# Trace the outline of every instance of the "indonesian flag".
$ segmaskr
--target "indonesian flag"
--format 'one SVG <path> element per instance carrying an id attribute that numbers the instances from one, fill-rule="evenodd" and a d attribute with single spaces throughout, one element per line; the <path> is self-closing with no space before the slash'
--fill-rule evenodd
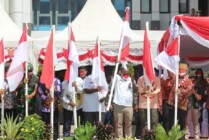
<path id="1" fill-rule="evenodd" d="M 4 73 L 5 75 L 4 69 L 5 65 L 4 67 L 4 51 L 3 38 L 0 42 L 0 89 L 4 89 L 4 77 L 5 79 Z"/>
<path id="2" fill-rule="evenodd" d="M 151 50 L 150 44 L 147 33 L 147 28 L 145 28 L 144 37 L 144 42 L 143 57 L 143 65 L 144 77 L 146 85 L 149 85 L 149 87 L 154 80 L 155 75 L 153 66 L 152 62 L 151 53 L 150 48 Z"/>
<path id="3" fill-rule="evenodd" d="M 164 33 L 162 38 L 159 44 L 158 45 L 158 53 L 162 53 L 160 52 L 164 51 L 167 46 L 169 40 L 170 34 L 170 30 L 171 29 L 167 28 L 165 33 Z"/>
<path id="4" fill-rule="evenodd" d="M 160 66 L 161 66 L 175 74 L 178 72 L 178 66 L 180 58 L 179 57 L 179 48 L 178 37 L 176 37 L 170 44 L 165 51 L 161 52 L 155 59 L 156 63 Z"/>
<path id="5" fill-rule="evenodd" d="M 23 32 L 21 37 L 19 41 L 19 43 L 15 51 L 14 52 L 14 57 L 12 61 L 8 71 L 7 74 L 7 79 L 10 92 L 15 91 L 18 86 L 22 80 L 24 75 L 24 63 L 28 61 L 28 51 L 27 34 L 27 28 L 26 24 L 25 24 Z"/>
<path id="6" fill-rule="evenodd" d="M 92 71 L 92 78 L 95 83 L 99 83 L 97 84 L 102 87 L 102 94 L 99 94 L 99 97 L 100 99 L 106 97 L 106 96 L 108 92 L 108 85 L 106 80 L 104 68 L 101 56 L 101 51 L 100 51 L 98 39 L 97 40 L 93 55 Z"/>
<path id="7" fill-rule="evenodd" d="M 129 22 L 130 16 L 130 10 L 128 6 L 126 9 L 126 14 L 124 24 L 122 33 L 121 37 L 119 50 L 121 50 L 121 54 L 120 59 L 122 61 L 126 61 L 126 58 L 129 54 L 129 48 L 130 42 L 132 38 L 132 32 L 130 28 Z"/>
<path id="8" fill-rule="evenodd" d="M 72 85 L 72 82 L 75 82 L 77 77 L 78 77 L 78 73 L 79 61 L 79 56 L 77 51 L 77 47 L 76 47 L 74 35 L 72 29 L 72 28 L 69 29 L 71 30 L 70 33 L 71 33 L 68 46 L 67 55 L 67 69 L 65 75 L 65 80 L 69 81 L 69 85 Z"/>
<path id="9" fill-rule="evenodd" d="M 40 82 L 44 84 L 45 84 L 46 88 L 50 90 L 52 87 L 54 79 L 54 69 L 56 57 L 55 56 L 53 44 L 53 31 L 52 29 L 49 41 L 47 46 L 45 58 L 43 64 L 42 73 L 40 78 Z"/>

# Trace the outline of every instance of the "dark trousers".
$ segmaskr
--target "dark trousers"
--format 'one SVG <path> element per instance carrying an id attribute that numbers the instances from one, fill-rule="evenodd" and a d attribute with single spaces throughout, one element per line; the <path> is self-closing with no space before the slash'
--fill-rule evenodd
<path id="1" fill-rule="evenodd" d="M 64 108 L 63 109 L 63 124 L 64 122 L 63 129 L 63 133 L 64 137 L 66 137 L 70 136 L 71 124 L 72 124 L 73 116 L 73 111 L 68 110 Z M 82 109 L 78 109 L 80 110 L 77 110 L 77 121 L 79 116 L 80 118 L 80 122 L 82 125 L 84 121 L 83 119 L 84 117 Z"/>
<path id="2" fill-rule="evenodd" d="M 135 112 L 135 120 L 136 122 L 135 123 L 136 127 L 135 132 L 135 136 L 136 138 L 140 138 L 141 136 L 142 131 L 141 124 L 140 116 L 138 115 L 140 115 L 139 112 Z"/>
<path id="3" fill-rule="evenodd" d="M 147 109 L 139 109 L 139 114 L 141 122 L 141 126 L 143 130 L 142 135 L 143 136 L 145 132 L 145 128 L 147 128 Z M 151 109 L 150 112 L 151 118 L 150 116 L 151 121 L 150 119 L 151 125 L 151 130 L 153 130 L 155 132 L 158 122 L 158 110 L 156 109 Z"/>
<path id="4" fill-rule="evenodd" d="M 53 123 L 54 127 L 53 129 L 54 131 L 54 136 L 53 134 L 54 139 L 57 139 L 59 135 L 58 129 L 59 130 L 58 126 L 59 124 L 58 125 L 59 120 L 58 122 L 59 114 L 58 108 L 55 108 L 54 113 L 54 125 Z M 50 126 L 50 112 L 42 112 L 42 120 L 47 124 L 45 125 Z"/>
<path id="5" fill-rule="evenodd" d="M 114 116 L 112 111 L 109 111 L 105 112 L 104 124 L 107 125 L 105 124 L 109 124 L 113 126 L 114 126 Z"/>
<path id="6" fill-rule="evenodd" d="M 84 112 L 84 117 L 85 115 L 84 119 L 85 117 L 85 122 L 87 122 L 87 121 L 91 123 L 92 124 L 96 124 L 99 120 L 99 112 Z M 104 119 L 104 113 L 102 113 L 102 123 Z"/>
<path id="7" fill-rule="evenodd" d="M 177 116 L 178 124 L 180 125 L 180 129 L 183 130 L 185 129 L 186 118 L 187 114 L 187 110 L 183 110 L 179 108 L 177 110 Z M 174 110 L 175 111 L 174 107 L 170 107 L 172 108 L 169 108 L 169 124 L 170 130 L 174 124 L 174 114 L 175 116 L 174 112 L 175 114 Z"/>
<path id="8" fill-rule="evenodd" d="M 163 119 L 162 121 L 163 125 L 163 126 L 166 132 L 168 133 L 170 129 L 169 118 L 169 106 L 165 100 L 163 100 L 163 104 L 162 108 L 163 114 L 162 113 L 163 117 L 162 116 Z"/>

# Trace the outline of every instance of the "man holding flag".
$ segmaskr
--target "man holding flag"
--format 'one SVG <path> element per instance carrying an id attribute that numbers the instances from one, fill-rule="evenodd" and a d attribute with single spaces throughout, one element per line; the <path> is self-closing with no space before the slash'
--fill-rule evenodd
<path id="1" fill-rule="evenodd" d="M 151 49 L 150 43 L 148 37 L 148 21 L 146 24 L 144 35 L 144 41 L 143 60 L 143 66 L 144 76 L 143 76 L 138 79 L 139 95 L 139 111 L 142 129 L 145 130 L 146 127 L 146 125 L 149 131 L 152 127 L 152 129 L 154 132 L 158 122 L 158 112 L 159 104 L 158 95 L 160 92 L 160 80 L 159 78 L 155 76 L 154 70 L 152 62 L 152 58 L 150 49 Z M 143 134 L 144 136 L 144 131 Z"/>
<path id="2" fill-rule="evenodd" d="M 83 85 L 85 77 L 86 77 L 87 71 L 86 67 L 80 67 L 79 72 L 79 76 L 81 77 L 77 77 L 75 82 L 74 82 L 69 86 L 69 82 L 66 80 L 62 82 L 62 91 L 63 97 L 62 95 L 63 107 L 63 127 L 63 133 L 64 137 L 70 136 L 71 124 L 73 117 L 73 108 L 76 107 L 77 113 L 77 118 L 80 117 L 81 122 L 79 123 L 83 124 L 84 122 L 84 117 L 82 109 L 83 107 Z M 72 95 L 74 91 L 70 90 L 71 89 L 74 87 L 75 89 L 76 104 L 73 100 L 73 95 Z"/>
<path id="3" fill-rule="evenodd" d="M 95 48 L 93 54 L 93 59 L 92 74 L 85 78 L 84 83 L 84 94 L 83 109 L 85 117 L 85 121 L 88 121 L 92 123 L 93 124 L 99 121 L 105 120 L 104 119 L 104 115 L 105 109 L 104 100 L 106 97 L 108 90 L 108 86 L 107 84 L 103 66 L 102 59 L 100 53 L 100 43 L 98 37 L 96 43 Z"/>
<path id="4" fill-rule="evenodd" d="M 125 131 L 125 137 L 132 137 L 132 125 L 133 109 L 132 104 L 133 106 L 133 92 L 136 92 L 138 88 L 137 87 L 132 80 L 129 74 L 127 67 L 122 67 L 121 69 L 120 67 L 121 74 L 119 75 L 117 75 L 116 80 L 114 91 L 114 97 L 113 101 L 114 105 L 114 114 L 115 132 L 115 136 L 116 138 L 120 138 L 123 137 L 123 127 Z M 124 122 L 124 127 L 123 125 Z"/>
<path id="5" fill-rule="evenodd" d="M 178 113 L 177 119 L 180 125 L 180 129 L 183 130 L 185 129 L 185 127 L 188 105 L 189 101 L 189 97 L 192 93 L 193 95 L 194 89 L 193 84 L 191 79 L 189 78 L 188 73 L 188 68 L 187 64 L 183 63 L 180 63 L 179 66 L 179 73 L 178 77 L 179 79 L 178 90 L 175 89 L 175 86 L 173 86 L 170 96 L 172 96 L 169 99 L 168 104 L 173 106 L 175 105 L 174 100 L 174 96 L 177 92 L 178 98 Z M 174 82 L 175 84 L 173 85 L 176 85 L 176 83 Z"/>

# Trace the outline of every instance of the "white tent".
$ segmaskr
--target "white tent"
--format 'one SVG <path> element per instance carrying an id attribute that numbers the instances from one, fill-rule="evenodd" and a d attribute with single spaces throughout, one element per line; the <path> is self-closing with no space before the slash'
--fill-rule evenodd
<path id="1" fill-rule="evenodd" d="M 5 11 L 1 4 L 0 5 L 0 38 L 3 38 L 4 39 L 4 43 L 5 47 L 9 47 L 13 48 L 17 46 L 19 40 L 22 34 L 22 30 L 16 25 Z M 28 39 L 28 40 L 32 40 L 29 36 Z"/>
<path id="2" fill-rule="evenodd" d="M 113 55 L 117 55 L 118 51 L 121 34 L 124 22 L 123 21 L 118 14 L 111 2 L 111 0 L 87 0 L 87 1 L 83 8 L 79 14 L 76 18 L 71 24 L 74 34 L 77 46 L 78 46 L 79 54 L 87 53 L 87 50 L 94 48 L 97 36 L 99 36 L 101 43 L 101 48 L 106 54 Z M 143 51 L 142 52 L 143 44 L 143 39 L 144 31 L 138 31 L 136 32 L 132 31 L 133 38 L 131 44 L 131 48 L 130 53 L 136 55 L 142 55 Z M 62 31 L 56 34 L 55 35 L 55 48 L 67 48 L 68 32 L 68 27 Z M 155 56 L 156 54 L 156 49 L 157 45 L 160 40 L 160 38 L 164 32 L 162 31 L 150 31 L 149 34 L 150 39 L 152 48 L 152 55 Z M 36 55 L 41 49 L 46 47 L 49 36 L 41 38 L 34 41 L 33 45 L 36 50 Z"/>
<path id="3" fill-rule="evenodd" d="M 4 42 L 4 47 L 8 49 L 8 48 L 15 49 L 13 48 L 17 47 L 19 40 L 22 34 L 22 30 L 13 22 L 9 16 L 5 11 L 1 4 L 0 5 L 0 39 L 3 38 Z M 36 63 L 36 59 L 34 53 L 33 54 L 32 43 L 32 39 L 29 35 L 27 38 L 29 46 L 29 54 L 30 60 L 32 63 Z M 8 51 L 6 51 L 5 54 L 6 55 L 8 55 Z"/>

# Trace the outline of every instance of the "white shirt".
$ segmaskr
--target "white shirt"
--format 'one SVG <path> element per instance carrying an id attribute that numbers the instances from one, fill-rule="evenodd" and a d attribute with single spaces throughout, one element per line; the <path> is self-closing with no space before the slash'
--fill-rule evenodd
<path id="1" fill-rule="evenodd" d="M 63 108 L 68 109 L 66 110 L 71 110 L 72 112 L 73 108 L 69 105 L 70 102 L 73 98 L 73 91 L 74 93 L 72 86 L 73 85 L 68 85 L 68 81 L 63 81 L 62 84 L 62 94 L 63 94 L 62 98 Z M 77 110 L 82 108 L 83 104 L 82 102 L 83 92 L 83 86 L 84 80 L 82 78 L 78 77 L 77 76 L 76 83 L 76 89 L 75 87 L 76 99 L 79 96 L 81 99 L 82 100 L 78 102 L 78 99 L 76 103 L 76 108 Z"/>
<path id="2" fill-rule="evenodd" d="M 133 102 L 133 91 L 132 82 L 130 76 L 129 78 L 125 80 L 119 75 L 116 76 L 116 81 L 114 91 L 114 97 L 113 102 L 118 105 L 125 106 L 132 106 Z"/>
<path id="3" fill-rule="evenodd" d="M 101 93 L 97 92 L 92 93 L 88 94 L 84 93 L 83 100 L 83 111 L 86 112 L 98 112 L 99 110 L 99 98 Z M 98 84 L 94 83 L 92 79 L 92 76 L 90 75 L 88 76 L 84 79 L 84 89 L 94 89 L 98 87 Z M 105 102 L 101 103 L 102 107 L 102 112 L 106 111 L 105 110 L 104 103 Z"/>

